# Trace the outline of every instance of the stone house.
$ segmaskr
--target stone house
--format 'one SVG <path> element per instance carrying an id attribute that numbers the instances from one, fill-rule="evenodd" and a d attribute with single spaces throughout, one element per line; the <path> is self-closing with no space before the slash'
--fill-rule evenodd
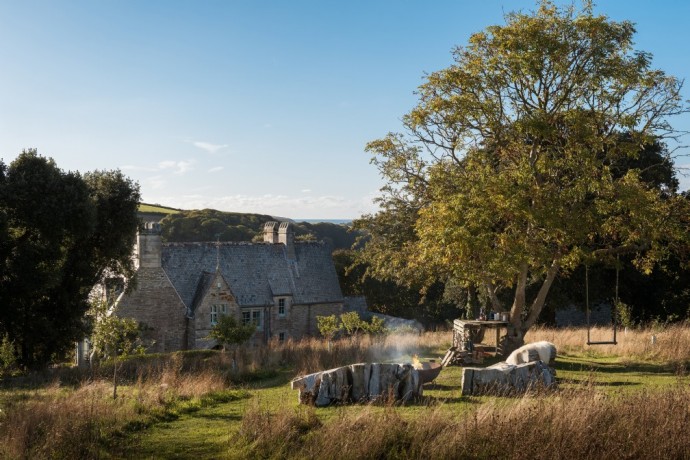
<path id="1" fill-rule="evenodd" d="M 144 338 L 151 344 L 149 352 L 162 352 L 213 347 L 218 345 L 207 337 L 220 315 L 233 315 L 242 323 L 254 322 L 258 328 L 250 342 L 257 344 L 273 339 L 284 340 L 318 334 L 316 316 L 339 314 L 343 311 L 344 300 L 329 248 L 326 244 L 317 242 L 296 242 L 291 223 L 269 222 L 265 224 L 263 243 L 215 243 L 211 242 L 189 243 L 162 243 L 159 224 L 149 222 L 137 237 L 135 260 L 138 267 L 136 285 L 130 292 L 120 293 L 113 308 L 114 314 L 135 319 L 144 326 Z"/>

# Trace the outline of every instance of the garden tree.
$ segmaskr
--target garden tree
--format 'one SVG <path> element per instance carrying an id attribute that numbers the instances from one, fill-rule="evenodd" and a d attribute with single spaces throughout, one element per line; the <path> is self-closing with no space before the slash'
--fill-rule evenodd
<path id="1" fill-rule="evenodd" d="M 317 323 L 317 327 L 322 336 L 326 339 L 328 343 L 328 348 L 330 352 L 333 339 L 341 332 L 343 328 L 342 324 L 336 315 L 331 315 L 327 316 L 316 316 Z"/>
<path id="2" fill-rule="evenodd" d="M 343 313 L 338 316 L 334 315 L 326 316 L 317 316 L 317 326 L 322 336 L 328 340 L 330 348 L 330 343 L 339 333 L 343 332 L 348 336 L 355 337 L 362 333 L 374 335 L 383 334 L 386 330 L 383 319 L 374 315 L 368 322 L 362 319 L 356 311 Z"/>
<path id="3" fill-rule="evenodd" d="M 481 288 L 495 310 L 511 312 L 507 350 L 521 344 L 528 329 L 536 322 L 557 274 L 567 274 L 581 264 L 628 254 L 639 269 L 647 272 L 667 253 L 669 241 L 682 241 L 687 227 L 681 222 L 688 208 L 680 197 L 647 184 L 635 164 L 642 148 L 675 136 L 668 117 L 687 111 L 679 93 L 683 82 L 651 67 L 651 54 L 632 50 L 634 25 L 594 15 L 589 2 L 579 11 L 572 7 L 560 8 L 544 0 L 533 14 L 513 13 L 506 15 L 506 23 L 472 35 L 466 47 L 455 49 L 453 66 L 430 74 L 419 90 L 419 104 L 402 119 L 407 134 L 391 134 L 366 146 L 387 184 L 379 201 L 382 209 L 377 215 L 365 217 L 359 225 L 369 229 L 368 259 L 379 274 L 403 280 L 448 278 Z M 511 302 L 502 302 L 497 294 L 502 287 L 512 289 Z M 628 162 L 624 172 L 616 166 Z"/>
<path id="4" fill-rule="evenodd" d="M 111 359 L 113 367 L 113 399 L 117 399 L 117 373 L 121 365 L 121 359 L 136 354 L 143 354 L 145 350 L 141 337 L 141 328 L 136 321 L 130 318 L 120 318 L 109 312 L 105 302 L 93 302 L 88 313 L 93 325 L 91 340 L 92 349 L 91 358 L 91 364 L 95 358 Z"/>
<path id="5" fill-rule="evenodd" d="M 138 224 L 136 212 L 140 197 L 138 186 L 118 171 L 96 171 L 84 175 L 60 170 L 53 160 L 38 155 L 35 149 L 21 153 L 9 166 L 0 165 L 0 303 L 0 334 L 7 334 L 14 343 L 22 366 L 44 365 L 54 357 L 61 357 L 88 331 L 84 316 L 89 307 L 88 296 L 92 288 L 105 274 L 130 276 L 133 272 L 131 253 Z"/>
<path id="6" fill-rule="evenodd" d="M 249 340 L 256 331 L 257 327 L 255 323 L 251 322 L 247 324 L 240 324 L 233 315 L 220 315 L 217 322 L 213 327 L 208 337 L 215 340 L 222 346 L 224 352 L 227 345 L 231 345 L 233 349 L 233 362 L 232 360 L 233 369 L 236 369 L 236 360 L 237 346 L 242 344 Z"/>

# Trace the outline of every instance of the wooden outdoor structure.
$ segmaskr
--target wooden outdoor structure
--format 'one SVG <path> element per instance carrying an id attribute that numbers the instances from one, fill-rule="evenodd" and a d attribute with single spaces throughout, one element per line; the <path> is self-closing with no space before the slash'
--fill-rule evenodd
<path id="1" fill-rule="evenodd" d="M 463 349 L 463 343 L 466 343 L 470 338 L 473 332 L 479 332 L 489 330 L 495 330 L 495 346 L 496 356 L 500 355 L 500 346 L 501 330 L 505 330 L 504 336 L 507 333 L 508 321 L 488 320 L 490 321 L 473 320 L 455 319 L 453 325 L 453 346 L 460 350 Z"/>

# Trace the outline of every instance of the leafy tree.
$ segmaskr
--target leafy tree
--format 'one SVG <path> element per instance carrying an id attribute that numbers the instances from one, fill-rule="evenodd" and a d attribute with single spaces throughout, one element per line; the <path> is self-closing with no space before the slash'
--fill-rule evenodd
<path id="1" fill-rule="evenodd" d="M 256 331 L 256 324 L 252 323 L 246 324 L 240 324 L 233 315 L 220 315 L 219 319 L 212 329 L 209 335 L 210 338 L 215 340 L 222 346 L 224 351 L 226 345 L 239 345 L 250 339 Z"/>
<path id="2" fill-rule="evenodd" d="M 377 316 L 372 316 L 370 321 L 368 322 L 363 321 L 363 326 L 366 333 L 373 335 L 377 335 L 384 334 L 387 330 L 384 324 L 384 319 Z"/>
<path id="3" fill-rule="evenodd" d="M 328 316 L 316 316 L 317 323 L 317 327 L 322 336 L 328 341 L 330 350 L 330 345 L 332 341 L 340 331 L 342 331 L 343 327 L 340 321 L 336 315 L 332 315 Z"/>
<path id="4" fill-rule="evenodd" d="M 251 322 L 247 324 L 240 324 L 233 315 L 220 315 L 217 322 L 212 329 L 208 337 L 215 340 L 221 345 L 224 352 L 227 345 L 231 345 L 233 349 L 233 360 L 232 362 L 233 370 L 236 370 L 237 366 L 236 362 L 237 346 L 243 344 L 253 336 L 256 331 L 256 324 Z"/>
<path id="5" fill-rule="evenodd" d="M 93 331 L 91 337 L 92 351 L 91 362 L 97 357 L 111 360 L 113 367 L 113 398 L 117 399 L 117 373 L 121 365 L 121 359 L 136 354 L 143 354 L 144 346 L 141 337 L 141 329 L 139 324 L 131 318 L 121 318 L 109 313 L 105 303 L 95 302 L 89 312 L 93 319 Z"/>
<path id="6" fill-rule="evenodd" d="M 342 327 L 345 331 L 348 336 L 357 336 L 361 332 L 366 331 L 367 323 L 360 318 L 358 313 L 354 311 L 340 314 L 340 320 Z"/>
<path id="7" fill-rule="evenodd" d="M 92 288 L 106 273 L 132 275 L 131 251 L 138 223 L 136 212 L 140 196 L 138 186 L 118 172 L 97 171 L 83 175 L 60 170 L 52 159 L 39 156 L 35 150 L 22 152 L 8 167 L 0 163 L 0 285 L 0 333 L 7 334 L 17 347 L 20 365 L 37 366 L 48 362 L 52 356 L 61 356 L 83 337 L 87 328 L 83 318 L 89 307 L 88 296 Z"/>
<path id="8" fill-rule="evenodd" d="M 632 50 L 634 27 L 628 22 L 615 22 L 593 14 L 591 4 L 578 11 L 573 7 L 560 8 L 543 0 L 535 13 L 508 13 L 505 26 L 491 26 L 471 36 L 467 47 L 455 49 L 453 66 L 430 74 L 419 90 L 419 104 L 402 119 L 408 135 L 391 134 L 366 146 L 387 183 L 380 198 L 381 213 L 365 217 L 359 225 L 369 229 L 368 259 L 379 275 L 400 280 L 453 279 L 482 290 L 496 311 L 511 311 L 507 350 L 522 344 L 524 335 L 538 318 L 558 273 L 566 275 L 585 261 L 604 260 L 619 254 L 628 254 L 638 268 L 647 273 L 667 254 L 669 241 L 681 241 L 685 238 L 687 207 L 677 195 L 649 186 L 639 165 L 641 146 L 650 146 L 676 134 L 668 120 L 673 115 L 687 111 L 679 93 L 683 82 L 651 67 L 651 54 Z M 501 289 L 513 290 L 508 304 L 499 296 Z"/>

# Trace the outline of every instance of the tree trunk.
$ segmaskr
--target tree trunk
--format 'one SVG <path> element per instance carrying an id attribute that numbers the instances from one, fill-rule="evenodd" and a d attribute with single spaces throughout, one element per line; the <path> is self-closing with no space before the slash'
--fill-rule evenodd
<path id="1" fill-rule="evenodd" d="M 501 352 L 503 356 L 507 356 L 513 351 L 523 345 L 525 336 L 528 331 L 534 324 L 537 320 L 544 306 L 546 298 L 558 271 L 559 266 L 558 259 L 555 259 L 547 271 L 547 274 L 537 295 L 534 299 L 528 312 L 526 312 L 527 265 L 523 266 L 518 276 L 513 305 L 510 312 L 510 321 L 508 327 L 508 332 L 501 344 Z M 527 313 L 524 317 L 522 313 Z"/>

